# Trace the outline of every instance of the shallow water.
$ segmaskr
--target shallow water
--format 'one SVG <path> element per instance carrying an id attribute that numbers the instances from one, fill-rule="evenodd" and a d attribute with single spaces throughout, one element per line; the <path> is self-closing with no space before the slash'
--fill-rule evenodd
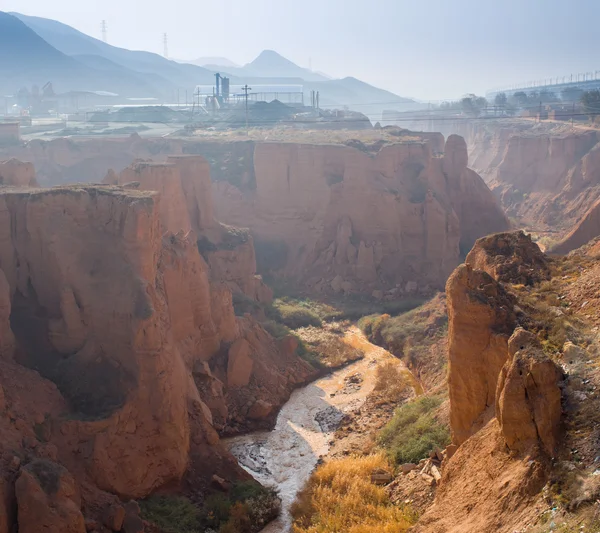
<path id="1" fill-rule="evenodd" d="M 327 454 L 336 428 L 344 414 L 360 406 L 374 387 L 376 370 L 380 363 L 391 358 L 398 361 L 385 350 L 370 343 L 357 328 L 353 327 L 347 332 L 346 341 L 351 345 L 364 351 L 365 358 L 295 391 L 279 413 L 275 428 L 268 432 L 257 432 L 229 439 L 226 444 L 242 466 L 264 485 L 274 487 L 282 499 L 282 515 L 265 528 L 262 533 L 287 533 L 291 527 L 290 507 L 317 464 L 319 457 Z M 344 379 L 354 374 L 360 374 L 363 379 L 360 386 L 348 386 Z"/>

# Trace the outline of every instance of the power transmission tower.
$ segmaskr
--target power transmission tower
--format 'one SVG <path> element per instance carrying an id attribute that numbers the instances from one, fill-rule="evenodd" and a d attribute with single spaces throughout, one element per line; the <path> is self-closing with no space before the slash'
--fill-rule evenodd
<path id="1" fill-rule="evenodd" d="M 107 25 L 106 20 L 102 20 L 101 24 L 102 38 L 103 42 L 107 43 Z"/>
<path id="2" fill-rule="evenodd" d="M 163 36 L 164 52 L 163 54 L 165 58 L 167 58 L 169 57 L 168 50 L 168 37 L 167 33 L 164 33 Z"/>
<path id="3" fill-rule="evenodd" d="M 247 136 L 249 136 L 248 121 L 248 92 L 253 89 L 251 89 L 247 84 L 241 89 L 244 91 L 245 95 L 245 104 L 246 124 Z"/>

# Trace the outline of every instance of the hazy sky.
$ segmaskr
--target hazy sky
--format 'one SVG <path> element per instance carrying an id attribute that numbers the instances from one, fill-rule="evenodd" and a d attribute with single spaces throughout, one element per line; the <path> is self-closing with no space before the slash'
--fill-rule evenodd
<path id="1" fill-rule="evenodd" d="M 170 57 L 189 59 L 202 56 L 224 56 L 239 64 L 250 62 L 262 49 L 273 49 L 306 68 L 312 58 L 312 68 L 339 78 L 350 75 L 405 96 L 436 100 L 456 97 L 467 92 L 485 93 L 486 89 L 517 82 L 600 69 L 600 40 L 597 36 L 600 11 L 600 0 L 227 0 L 0 0 L 0 10 L 57 19 L 95 37 L 101 38 L 101 20 L 107 20 L 109 44 L 163 53 L 162 34 L 168 33 Z"/>

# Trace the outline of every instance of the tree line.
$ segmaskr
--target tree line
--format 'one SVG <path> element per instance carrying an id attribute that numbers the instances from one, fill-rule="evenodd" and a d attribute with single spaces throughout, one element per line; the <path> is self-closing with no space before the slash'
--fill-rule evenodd
<path id="1" fill-rule="evenodd" d="M 496 115 L 507 116 L 513 116 L 520 110 L 548 104 L 565 104 L 580 105 L 586 114 L 593 116 L 600 114 L 600 90 L 597 89 L 586 91 L 577 87 L 569 87 L 562 90 L 558 96 L 554 91 L 546 90 L 525 92 L 519 91 L 509 95 L 503 92 L 496 94 L 492 104 L 484 97 L 469 93 L 459 100 L 442 102 L 438 107 L 443 110 L 453 110 L 462 111 L 463 114 L 476 117 L 490 112 Z"/>

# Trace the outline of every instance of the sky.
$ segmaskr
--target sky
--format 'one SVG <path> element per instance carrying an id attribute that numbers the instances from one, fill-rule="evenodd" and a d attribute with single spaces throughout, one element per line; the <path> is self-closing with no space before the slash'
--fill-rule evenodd
<path id="1" fill-rule="evenodd" d="M 101 20 L 107 21 L 109 43 L 121 47 L 163 53 L 163 33 L 168 35 L 169 57 L 181 59 L 220 56 L 241 64 L 248 63 L 264 49 L 273 49 L 301 66 L 324 72 L 334 77 L 352 76 L 400 95 L 434 101 L 453 99 L 470 92 L 480 94 L 497 87 L 600 69 L 600 41 L 597 37 L 597 22 L 600 18 L 600 0 L 221 0 L 17 0 L 0 0 L 0 10 L 55 19 L 101 39 Z"/>

